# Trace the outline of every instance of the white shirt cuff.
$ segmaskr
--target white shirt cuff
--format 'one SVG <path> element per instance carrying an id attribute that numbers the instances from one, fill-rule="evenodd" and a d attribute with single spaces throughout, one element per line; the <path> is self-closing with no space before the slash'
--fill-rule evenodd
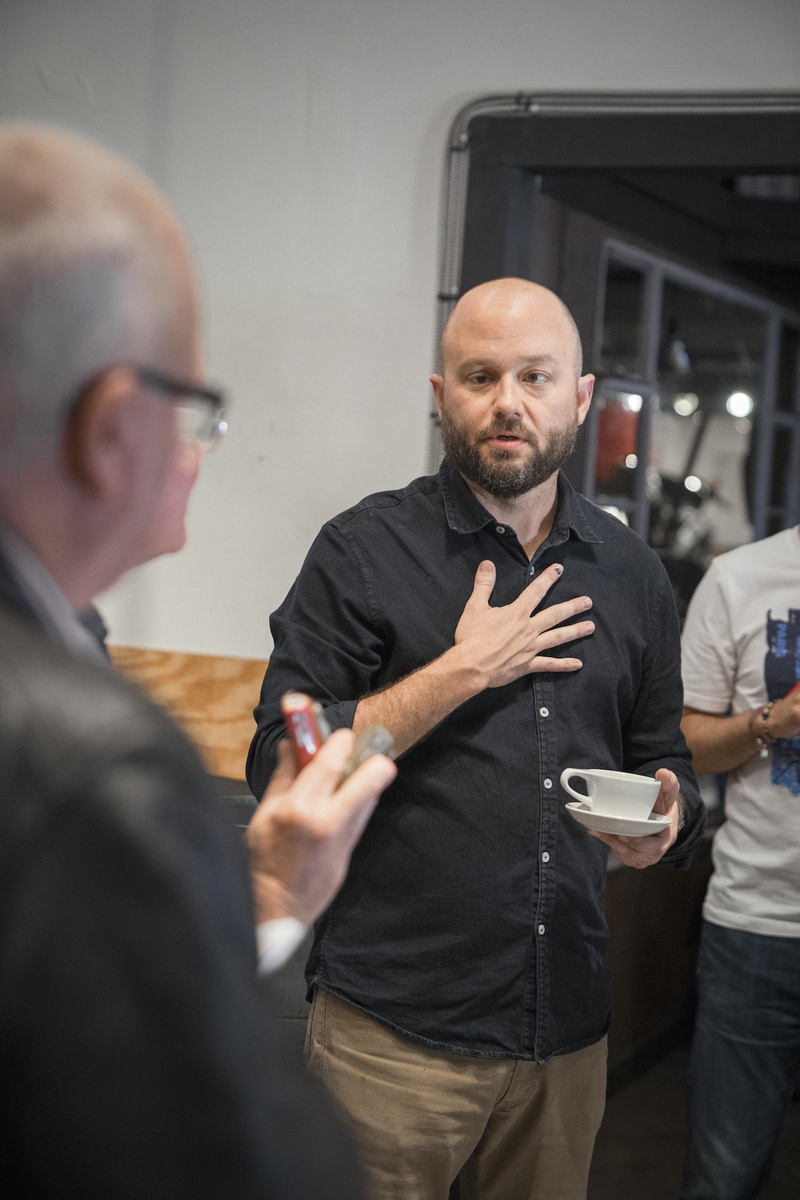
<path id="1" fill-rule="evenodd" d="M 256 929 L 256 937 L 258 957 L 258 975 L 271 975 L 286 963 L 298 947 L 305 936 L 307 929 L 299 920 L 292 918 L 282 918 L 261 922 Z"/>

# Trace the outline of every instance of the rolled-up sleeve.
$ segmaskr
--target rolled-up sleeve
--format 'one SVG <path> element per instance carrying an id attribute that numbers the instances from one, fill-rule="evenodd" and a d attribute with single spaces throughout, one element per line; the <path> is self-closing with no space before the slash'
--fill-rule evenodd
<path id="1" fill-rule="evenodd" d="M 282 605 L 269 619 L 274 646 L 261 691 L 260 702 L 254 711 L 257 728 L 248 756 L 247 778 L 254 795 L 261 796 L 275 767 L 278 743 L 286 732 L 280 709 L 280 698 L 289 689 L 306 693 L 322 704 L 330 728 L 352 727 L 358 700 L 374 689 L 383 658 L 384 643 L 379 612 L 366 559 L 358 543 L 332 524 L 324 526 L 311 548 L 297 579 Z"/>

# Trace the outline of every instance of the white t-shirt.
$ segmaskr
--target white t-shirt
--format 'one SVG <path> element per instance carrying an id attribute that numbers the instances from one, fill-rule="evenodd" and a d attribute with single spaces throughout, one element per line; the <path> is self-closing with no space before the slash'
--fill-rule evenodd
<path id="1" fill-rule="evenodd" d="M 714 715 L 738 714 L 782 697 L 800 678 L 800 539 L 797 527 L 715 558 L 691 600 L 682 642 L 684 704 Z M 800 937 L 800 738 L 778 740 L 767 759 L 757 755 L 728 776 L 725 810 L 726 820 L 715 836 L 712 855 L 714 870 L 705 901 L 704 916 L 714 924 L 766 935 Z"/>

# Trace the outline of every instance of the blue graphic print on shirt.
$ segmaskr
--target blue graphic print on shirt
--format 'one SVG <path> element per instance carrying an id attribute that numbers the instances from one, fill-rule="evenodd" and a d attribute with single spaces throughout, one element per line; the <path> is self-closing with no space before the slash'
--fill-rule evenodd
<path id="1" fill-rule="evenodd" d="M 767 635 L 768 651 L 765 657 L 764 668 L 768 700 L 773 701 L 781 698 L 800 681 L 800 609 L 789 609 L 787 620 L 772 619 L 771 610 L 767 614 Z M 777 739 L 772 750 L 772 782 L 787 789 L 795 795 L 800 794 L 800 733 L 789 739 Z"/>

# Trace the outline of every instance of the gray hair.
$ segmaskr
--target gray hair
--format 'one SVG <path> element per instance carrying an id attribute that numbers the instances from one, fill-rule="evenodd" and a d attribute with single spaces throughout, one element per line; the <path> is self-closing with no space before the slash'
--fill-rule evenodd
<path id="1" fill-rule="evenodd" d="M 142 174 L 100 146 L 81 137 L 35 126 L 0 124 L 0 467 L 18 464 L 52 451 L 58 444 L 70 406 L 84 384 L 104 368 L 123 362 L 166 366 L 180 331 L 178 272 L 164 232 L 165 208 L 155 188 Z"/>

